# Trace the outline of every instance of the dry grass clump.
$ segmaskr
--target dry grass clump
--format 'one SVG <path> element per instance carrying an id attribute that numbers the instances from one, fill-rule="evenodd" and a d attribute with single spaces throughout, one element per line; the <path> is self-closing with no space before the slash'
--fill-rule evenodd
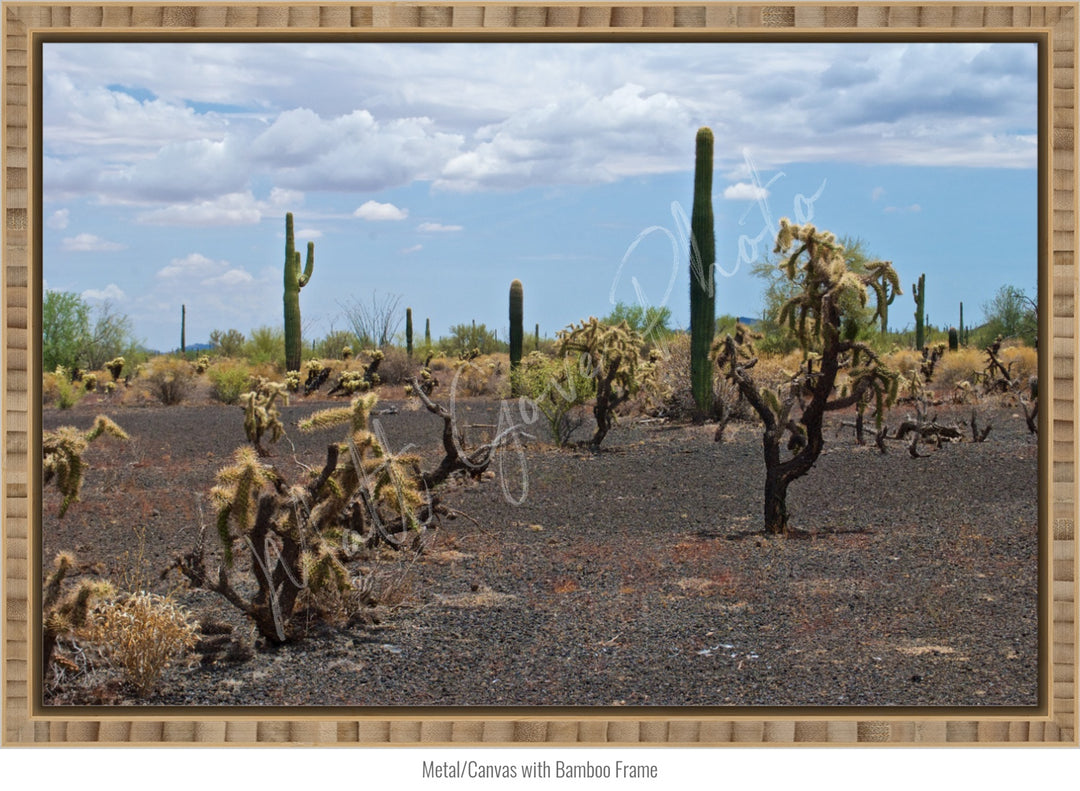
<path id="1" fill-rule="evenodd" d="M 960 382 L 965 381 L 973 385 L 975 384 L 975 374 L 983 371 L 985 367 L 985 354 L 973 348 L 966 347 L 953 352 L 947 352 L 937 363 L 934 373 L 933 386 L 941 393 L 947 393 L 955 389 Z"/>
<path id="2" fill-rule="evenodd" d="M 508 355 L 490 354 L 492 355 L 482 355 L 474 359 L 457 361 L 454 365 L 454 373 L 450 380 L 456 396 L 473 397 L 495 395 L 500 391 L 500 386 L 509 370 Z"/>
<path id="3" fill-rule="evenodd" d="M 191 365 L 186 361 L 175 357 L 160 356 L 151 360 L 147 371 L 141 378 L 143 383 L 162 404 L 169 406 L 181 403 L 190 394 L 195 382 L 195 373 Z"/>
<path id="4" fill-rule="evenodd" d="M 85 632 L 86 638 L 100 646 L 108 658 L 123 671 L 125 679 L 133 685 L 141 697 L 152 693 L 165 667 L 195 645 L 197 641 L 197 627 L 189 622 L 186 610 L 165 596 L 142 591 L 107 603 L 97 608 Z"/>
<path id="5" fill-rule="evenodd" d="M 1025 385 L 1030 377 L 1038 375 L 1038 353 L 1036 349 L 1025 346 L 1013 346 L 1002 349 L 999 355 L 1001 362 L 1009 370 L 1011 378 Z"/>

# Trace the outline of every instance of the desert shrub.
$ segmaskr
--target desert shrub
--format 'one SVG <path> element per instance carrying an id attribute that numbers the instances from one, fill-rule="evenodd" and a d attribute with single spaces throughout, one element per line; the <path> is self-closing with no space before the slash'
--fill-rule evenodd
<path id="1" fill-rule="evenodd" d="M 1032 347 L 1018 345 L 1001 349 L 1000 356 L 1001 361 L 1007 368 L 1012 379 L 1018 381 L 1025 388 L 1030 377 L 1038 375 L 1038 351 Z"/>
<path id="2" fill-rule="evenodd" d="M 284 330 L 280 328 L 262 327 L 251 330 L 250 337 L 244 345 L 244 351 L 243 356 L 255 365 L 270 364 L 275 366 L 274 376 L 281 370 L 284 362 L 285 348 Z"/>
<path id="3" fill-rule="evenodd" d="M 59 409 L 68 409 L 76 405 L 87 392 L 77 383 L 73 382 L 67 369 L 59 365 L 53 374 L 44 374 L 43 379 L 43 403 L 50 403 L 54 402 Z"/>
<path id="4" fill-rule="evenodd" d="M 981 372 L 985 366 L 984 355 L 974 348 L 965 347 L 953 352 L 947 352 L 935 366 L 933 385 L 940 394 L 950 394 L 963 380 L 973 385 L 976 380 L 976 374 Z"/>
<path id="5" fill-rule="evenodd" d="M 407 383 L 414 373 L 415 365 L 405 350 L 397 347 L 388 347 L 383 350 L 384 357 L 378 368 L 378 373 L 381 383 L 389 385 L 401 385 Z"/>
<path id="6" fill-rule="evenodd" d="M 499 380 L 507 366 L 503 365 L 501 360 L 495 354 L 467 359 L 459 360 L 454 363 L 454 374 L 452 378 L 454 392 L 458 396 L 483 396 L 497 393 Z"/>
<path id="7" fill-rule="evenodd" d="M 352 332 L 341 330 L 333 330 L 316 344 L 315 352 L 319 357 L 337 360 L 347 359 L 359 347 L 358 340 Z M 348 348 L 348 354 L 345 353 Z"/>
<path id="8" fill-rule="evenodd" d="M 193 387 L 195 375 L 191 365 L 186 361 L 172 357 L 160 356 L 151 361 L 148 372 L 144 374 L 142 378 L 153 396 L 165 405 L 175 405 L 181 403 L 187 396 Z"/>
<path id="9" fill-rule="evenodd" d="M 101 647 L 108 658 L 123 671 L 125 679 L 134 685 L 140 696 L 146 696 L 152 692 L 165 668 L 197 643 L 196 627 L 189 622 L 186 610 L 166 596 L 140 591 L 103 604 L 96 609 L 86 630 L 87 638 Z"/>
<path id="10" fill-rule="evenodd" d="M 230 329 L 226 331 L 218 330 L 212 330 L 209 336 L 209 340 L 214 349 L 215 353 L 223 357 L 235 357 L 239 356 L 243 353 L 245 341 L 244 334 L 234 329 Z"/>
<path id="11" fill-rule="evenodd" d="M 249 387 L 252 376 L 251 368 L 244 362 L 237 360 L 224 360 L 209 369 L 207 375 L 211 385 L 211 394 L 214 399 L 224 404 L 236 404 L 239 400 L 241 394 Z"/>
<path id="12" fill-rule="evenodd" d="M 532 402 L 547 421 L 553 438 L 560 445 L 565 445 L 584 421 L 578 408 L 585 404 L 595 393 L 595 380 L 580 368 L 577 358 L 556 358 L 537 352 L 532 352 L 523 358 L 520 365 L 513 373 L 517 392 Z"/>

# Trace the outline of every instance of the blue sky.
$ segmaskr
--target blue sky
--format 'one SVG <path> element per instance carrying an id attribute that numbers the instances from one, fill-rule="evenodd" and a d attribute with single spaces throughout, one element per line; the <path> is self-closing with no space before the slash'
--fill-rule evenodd
<path id="1" fill-rule="evenodd" d="M 753 260 L 770 252 L 778 221 L 784 216 L 862 240 L 873 256 L 894 262 L 905 291 L 889 313 L 893 329 L 913 324 L 911 283 L 926 272 L 929 321 L 955 325 L 962 300 L 967 324 L 979 322 L 982 306 L 1005 283 L 1035 294 L 1037 271 L 1037 63 L 1034 43 L 507 44 L 165 44 L 45 44 L 43 82 L 44 282 L 47 289 L 77 292 L 93 304 L 105 301 L 132 318 L 137 335 L 154 349 L 178 346 L 180 305 L 187 304 L 187 342 L 204 341 L 212 330 L 280 326 L 285 212 L 294 212 L 298 246 L 315 241 L 315 271 L 300 300 L 306 338 L 348 327 L 347 304 L 397 294 L 421 327 L 427 317 L 437 338 L 456 323 L 483 322 L 506 338 L 508 285 L 516 277 L 525 283 L 525 324 L 547 336 L 581 318 L 609 313 L 614 301 L 668 304 L 678 327 L 688 324 L 686 215 L 691 207 L 695 132 L 708 125 L 716 136 L 714 187 L 718 272 L 717 313 L 759 314 L 762 283 L 749 273 Z"/>

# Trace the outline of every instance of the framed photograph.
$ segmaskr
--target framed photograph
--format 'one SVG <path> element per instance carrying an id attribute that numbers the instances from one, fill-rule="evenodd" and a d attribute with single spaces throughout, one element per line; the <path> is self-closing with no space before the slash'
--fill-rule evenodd
<path id="1" fill-rule="evenodd" d="M 863 4 L 603 3 L 4 4 L 4 744 L 831 744 L 1076 744 L 1076 386 L 1075 4 Z"/>

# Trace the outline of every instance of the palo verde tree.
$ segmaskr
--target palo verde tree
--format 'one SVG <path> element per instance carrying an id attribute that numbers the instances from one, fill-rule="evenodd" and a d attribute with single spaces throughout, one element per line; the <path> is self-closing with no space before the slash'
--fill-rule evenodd
<path id="1" fill-rule="evenodd" d="M 823 421 L 826 413 L 856 405 L 866 397 L 877 398 L 877 421 L 881 422 L 885 408 L 895 398 L 898 379 L 867 344 L 856 339 L 865 322 L 885 321 L 887 306 L 900 291 L 899 280 L 890 262 L 867 261 L 861 274 L 850 270 L 843 247 L 830 232 L 819 231 L 811 225 L 792 225 L 785 217 L 781 222 L 775 252 L 782 254 L 783 275 L 797 288 L 783 307 L 779 318 L 789 326 L 805 352 L 803 363 L 789 382 L 776 390 L 758 387 L 751 372 L 758 359 L 744 337 L 741 342 L 729 334 L 719 345 L 717 363 L 764 423 L 763 448 L 766 471 L 764 513 L 766 534 L 785 534 L 789 532 L 786 498 L 789 485 L 810 470 L 823 450 Z M 864 311 L 872 293 L 875 306 L 873 312 Z M 797 403 L 802 408 L 800 417 L 792 416 Z M 841 372 L 847 378 L 838 391 Z"/>
<path id="2" fill-rule="evenodd" d="M 299 300 L 300 290 L 310 281 L 314 263 L 314 242 L 308 242 L 306 263 L 301 273 L 300 252 L 295 249 L 292 213 L 286 213 L 286 240 L 284 274 L 284 293 L 285 371 L 299 371 L 302 357 L 301 322 Z"/>

